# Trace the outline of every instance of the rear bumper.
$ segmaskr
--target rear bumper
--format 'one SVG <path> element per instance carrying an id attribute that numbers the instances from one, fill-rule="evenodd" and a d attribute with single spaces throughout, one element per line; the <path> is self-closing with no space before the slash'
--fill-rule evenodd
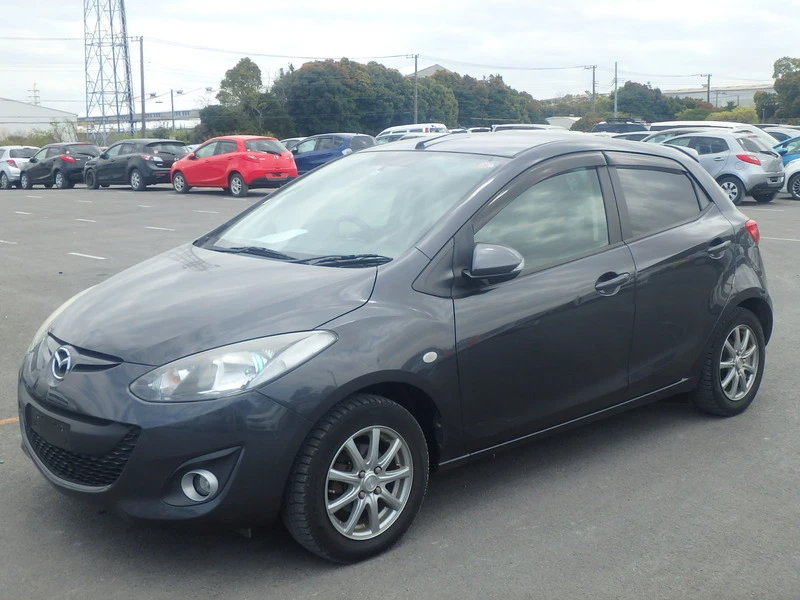
<path id="1" fill-rule="evenodd" d="M 276 188 L 286 184 L 297 178 L 293 176 L 289 176 L 287 177 L 263 177 L 255 178 L 249 185 L 250 188 Z"/>
<path id="2" fill-rule="evenodd" d="M 780 191 L 785 182 L 785 173 L 765 173 L 764 175 L 756 178 L 749 178 L 747 182 L 747 193 L 749 194 L 763 192 Z"/>
<path id="3" fill-rule="evenodd" d="M 163 183 L 170 184 L 171 180 L 170 174 L 171 170 L 170 168 L 151 168 L 147 171 L 143 173 L 143 177 L 146 184 L 150 185 Z"/>

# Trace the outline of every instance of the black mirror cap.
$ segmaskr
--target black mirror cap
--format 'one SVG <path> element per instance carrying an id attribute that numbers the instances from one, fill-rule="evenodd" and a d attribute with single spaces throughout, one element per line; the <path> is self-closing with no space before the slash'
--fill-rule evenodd
<path id="1" fill-rule="evenodd" d="M 524 268 L 524 259 L 522 255 L 512 248 L 498 244 L 476 243 L 474 247 L 471 267 L 463 273 L 466 278 L 473 280 L 481 280 L 491 283 L 498 283 L 516 278 Z"/>
<path id="2" fill-rule="evenodd" d="M 291 148 L 290 151 L 293 154 L 297 154 L 298 152 L 297 147 L 295 146 Z"/>

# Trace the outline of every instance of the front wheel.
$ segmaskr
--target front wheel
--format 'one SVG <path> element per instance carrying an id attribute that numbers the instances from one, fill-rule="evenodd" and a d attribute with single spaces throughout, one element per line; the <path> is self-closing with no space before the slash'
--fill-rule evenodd
<path id="1" fill-rule="evenodd" d="M 690 397 L 694 405 L 701 411 L 718 416 L 733 416 L 744 412 L 754 400 L 762 379 L 765 361 L 765 340 L 761 323 L 753 313 L 746 309 L 738 307 L 722 319 L 712 335 L 712 344 L 706 356 L 697 387 L 691 392 Z"/>
<path id="2" fill-rule="evenodd" d="M 11 188 L 11 184 L 9 179 L 6 173 L 2 172 L 1 174 L 0 172 L 0 189 L 5 190 L 7 190 Z"/>
<path id="3" fill-rule="evenodd" d="M 768 203 L 772 201 L 777 195 L 778 191 L 770 191 L 772 192 L 752 193 L 753 197 L 756 202 L 761 203 Z"/>
<path id="4" fill-rule="evenodd" d="M 142 173 L 137 169 L 133 169 L 130 174 L 129 179 L 130 186 L 132 190 L 136 192 L 143 191 L 146 186 Z"/>
<path id="5" fill-rule="evenodd" d="M 188 192 L 190 188 L 187 184 L 185 177 L 182 172 L 176 172 L 173 177 L 173 187 L 176 192 L 180 194 L 184 194 Z"/>
<path id="6" fill-rule="evenodd" d="M 726 176 L 719 179 L 718 182 L 720 186 L 727 195 L 730 200 L 736 205 L 740 205 L 745 196 L 745 192 L 743 184 L 736 177 Z"/>
<path id="7" fill-rule="evenodd" d="M 27 173 L 22 173 L 20 179 L 20 186 L 22 189 L 29 190 L 33 188 L 33 185 Z"/>
<path id="8" fill-rule="evenodd" d="M 99 188 L 99 183 L 95 174 L 93 170 L 90 170 L 85 173 L 85 178 L 84 176 L 86 187 L 89 189 L 95 190 Z"/>
<path id="9" fill-rule="evenodd" d="M 229 188 L 231 193 L 234 197 L 242 197 L 247 196 L 248 192 L 248 185 L 239 173 L 235 173 L 230 176 L 229 184 Z"/>
<path id="10" fill-rule="evenodd" d="M 792 198 L 796 200 L 800 200 L 800 173 L 795 173 L 797 174 L 792 175 L 788 182 L 787 187 L 788 192 L 791 194 Z"/>
<path id="11" fill-rule="evenodd" d="M 368 394 L 357 394 L 344 400 L 330 410 L 310 433 L 295 460 L 287 485 L 282 515 L 286 527 L 297 542 L 312 552 L 333 562 L 352 563 L 374 556 L 396 543 L 413 522 L 423 502 L 429 475 L 428 451 L 425 438 L 416 419 L 404 408 L 385 397 Z"/>

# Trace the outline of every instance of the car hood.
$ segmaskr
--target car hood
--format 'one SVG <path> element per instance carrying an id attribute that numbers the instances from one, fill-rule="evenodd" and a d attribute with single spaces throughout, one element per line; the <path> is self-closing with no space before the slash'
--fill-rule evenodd
<path id="1" fill-rule="evenodd" d="M 89 351 L 112 356 L 127 362 L 157 366 L 200 351 L 245 340 L 283 333 L 313 329 L 366 303 L 372 292 L 377 270 L 373 268 L 350 269 L 294 264 L 246 255 L 221 253 L 187 245 L 175 249 L 128 269 L 90 290 L 57 317 L 50 332 L 61 341 Z"/>

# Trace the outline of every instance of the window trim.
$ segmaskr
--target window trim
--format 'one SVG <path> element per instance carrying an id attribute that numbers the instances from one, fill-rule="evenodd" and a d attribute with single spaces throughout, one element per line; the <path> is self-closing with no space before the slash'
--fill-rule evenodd
<path id="1" fill-rule="evenodd" d="M 618 212 L 612 184 L 608 173 L 607 162 L 602 153 L 597 151 L 586 151 L 556 157 L 534 165 L 519 174 L 484 204 L 465 224 L 454 236 L 455 244 L 454 271 L 456 278 L 454 285 L 454 296 L 460 297 L 467 282 L 461 280 L 461 272 L 471 264 L 474 242 L 474 232 L 478 230 L 524 192 L 542 181 L 569 171 L 583 168 L 596 170 L 598 177 L 605 211 L 608 230 L 608 244 L 559 261 L 527 267 L 514 280 L 496 285 L 507 285 L 527 276 L 605 252 L 618 247 L 623 244 L 620 216 Z"/>

